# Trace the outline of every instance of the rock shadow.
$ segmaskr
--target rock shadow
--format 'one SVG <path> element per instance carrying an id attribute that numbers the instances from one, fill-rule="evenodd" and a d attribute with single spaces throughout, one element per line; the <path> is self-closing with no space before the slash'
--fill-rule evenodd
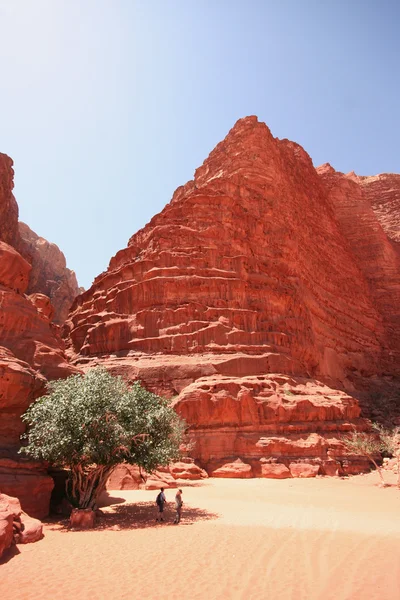
<path id="1" fill-rule="evenodd" d="M 20 550 L 18 548 L 14 543 L 11 547 L 6 550 L 0 558 L 0 566 L 5 564 L 14 557 L 20 554 Z"/>

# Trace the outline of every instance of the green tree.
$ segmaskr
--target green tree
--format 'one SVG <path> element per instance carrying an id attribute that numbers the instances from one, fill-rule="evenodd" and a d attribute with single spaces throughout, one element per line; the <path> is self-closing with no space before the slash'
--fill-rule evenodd
<path id="1" fill-rule="evenodd" d="M 381 485 L 385 487 L 387 485 L 384 479 L 381 466 L 375 461 L 380 454 L 381 448 L 381 442 L 378 435 L 373 433 L 353 431 L 353 432 L 341 440 L 348 451 L 354 454 L 364 456 L 371 462 L 373 463 L 379 475 L 381 481 Z"/>
<path id="2" fill-rule="evenodd" d="M 374 426 L 378 432 L 380 437 L 381 447 L 381 451 L 385 452 L 396 459 L 397 467 L 397 487 L 400 488 L 400 427 L 395 427 L 390 429 L 382 426 L 383 425 L 376 424 Z"/>
<path id="3" fill-rule="evenodd" d="M 184 428 L 183 422 L 165 399 L 147 391 L 137 382 L 130 387 L 119 377 L 113 377 L 103 368 L 90 369 L 85 375 L 75 375 L 63 380 L 51 382 L 47 394 L 32 404 L 23 417 L 28 426 L 27 434 L 23 436 L 29 441 L 20 451 L 36 459 L 48 461 L 54 465 L 65 467 L 70 471 L 66 484 L 66 494 L 73 506 L 80 508 L 94 508 L 110 474 L 117 464 L 124 462 L 138 465 L 150 473 L 161 465 L 166 465 L 179 457 L 179 447 Z"/>

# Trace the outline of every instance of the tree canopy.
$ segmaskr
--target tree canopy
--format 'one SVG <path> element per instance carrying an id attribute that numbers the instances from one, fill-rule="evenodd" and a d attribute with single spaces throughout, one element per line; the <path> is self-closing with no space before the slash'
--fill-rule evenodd
<path id="1" fill-rule="evenodd" d="M 161 465 L 166 465 L 179 457 L 179 447 L 184 428 L 184 424 L 166 400 L 146 390 L 137 381 L 130 387 L 119 377 L 112 377 L 105 368 L 95 367 L 83 375 L 76 375 L 49 383 L 48 393 L 32 404 L 23 417 L 28 426 L 28 431 L 24 436 L 28 443 L 20 451 L 36 459 L 46 460 L 55 465 L 70 468 L 71 478 L 67 491 L 71 501 L 81 507 L 92 506 L 104 487 L 107 479 L 114 467 L 121 462 L 137 464 L 149 473 Z M 90 478 L 91 482 L 85 493 L 84 488 Z"/>

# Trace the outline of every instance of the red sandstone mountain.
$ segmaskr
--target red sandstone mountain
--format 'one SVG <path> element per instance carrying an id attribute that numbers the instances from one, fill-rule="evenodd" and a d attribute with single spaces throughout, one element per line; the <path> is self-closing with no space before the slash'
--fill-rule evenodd
<path id="1" fill-rule="evenodd" d="M 194 455 L 207 470 L 221 476 L 238 471 L 237 457 L 246 463 L 238 470 L 255 475 L 267 472 L 265 461 L 279 461 L 287 466 L 304 456 L 323 472 L 353 469 L 352 464 L 341 458 L 340 434 L 353 426 L 365 429 L 356 400 L 335 388 L 352 390 L 359 380 L 370 381 L 399 372 L 398 288 L 400 268 L 391 244 L 371 209 L 360 185 L 328 169 L 315 170 L 307 153 L 295 143 L 274 138 L 267 127 L 253 116 L 240 120 L 195 173 L 194 179 L 176 191 L 171 202 L 111 260 L 108 270 L 95 279 L 93 286 L 75 300 L 65 330 L 69 350 L 78 365 L 102 363 L 129 380 L 140 379 L 151 389 L 175 397 L 175 408 L 186 418 L 195 447 Z"/>
<path id="2" fill-rule="evenodd" d="M 20 417 L 32 402 L 44 392 L 47 380 L 65 377 L 77 371 L 67 361 L 64 351 L 64 345 L 59 333 L 59 327 L 51 322 L 53 310 L 48 297 L 38 293 L 26 295 L 32 266 L 19 252 L 21 244 L 18 227 L 18 208 L 12 193 L 13 185 L 12 161 L 6 155 L 0 155 L 0 350 L 0 491 L 18 497 L 21 501 L 23 509 L 33 516 L 43 516 L 47 514 L 50 494 L 53 484 L 42 465 L 19 457 L 16 452 L 20 446 L 20 436 L 24 429 Z"/>
<path id="3" fill-rule="evenodd" d="M 84 288 L 79 288 L 75 273 L 66 267 L 65 257 L 57 245 L 49 242 L 32 231 L 25 223 L 19 222 L 19 232 L 22 239 L 22 246 L 21 251 L 23 255 L 32 265 L 27 292 L 29 294 L 40 293 L 48 296 L 55 310 L 53 321 L 61 326 L 65 321 L 73 301 L 78 294 L 83 292 Z"/>

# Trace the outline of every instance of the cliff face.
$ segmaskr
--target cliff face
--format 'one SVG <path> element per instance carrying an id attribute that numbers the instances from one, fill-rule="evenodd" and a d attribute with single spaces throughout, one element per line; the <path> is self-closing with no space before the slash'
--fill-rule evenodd
<path id="1" fill-rule="evenodd" d="M 18 207 L 12 192 L 14 186 L 13 179 L 14 172 L 13 169 L 13 162 L 11 158 L 4 154 L 0 153 L 0 196 L 1 200 L 0 205 L 0 240 L 12 245 L 16 243 L 18 235 L 17 225 L 18 221 Z"/>
<path id="2" fill-rule="evenodd" d="M 24 429 L 20 417 L 34 400 L 44 393 L 47 380 L 65 377 L 78 371 L 68 363 L 64 351 L 64 344 L 60 336 L 59 327 L 51 322 L 52 308 L 49 299 L 43 294 L 27 295 L 32 266 L 18 251 L 21 245 L 18 228 L 18 208 L 12 194 L 13 180 L 12 161 L 1 154 L 2 166 L 0 196 L 1 237 L 0 246 L 0 429 L 0 491 L 19 498 L 24 509 L 33 516 L 44 516 L 48 513 L 49 498 L 53 483 L 41 464 L 21 458 L 17 453 L 20 443 L 20 436 Z"/>
<path id="3" fill-rule="evenodd" d="M 369 201 L 379 222 L 387 235 L 394 243 L 398 251 L 400 251 L 400 174 L 385 173 L 375 176 L 366 176 L 358 178 L 365 195 Z"/>
<path id="4" fill-rule="evenodd" d="M 54 308 L 54 322 L 61 325 L 65 322 L 74 298 L 84 290 L 78 287 L 75 273 L 66 267 L 65 257 L 57 245 L 49 242 L 35 233 L 24 222 L 19 222 L 19 233 L 22 240 L 21 251 L 32 265 L 27 293 L 29 294 L 40 293 L 48 296 Z"/>
<path id="5" fill-rule="evenodd" d="M 80 366 L 100 362 L 129 380 L 140 379 L 152 390 L 175 397 L 175 408 L 186 418 L 196 446 L 195 457 L 210 471 L 227 472 L 219 468 L 238 457 L 248 462 L 252 473 L 260 474 L 262 460 L 278 460 L 287 464 L 304 456 L 324 471 L 330 452 L 341 456 L 339 437 L 352 424 L 361 429 L 367 425 L 359 420 L 358 406 L 335 390 L 336 386 L 350 390 L 357 378 L 378 378 L 394 368 L 393 352 L 398 350 L 392 329 L 397 322 L 389 299 L 397 285 L 395 260 L 391 254 L 370 269 L 368 263 L 371 253 L 364 256 L 358 246 L 360 239 L 349 225 L 344 201 L 339 208 L 326 178 L 316 172 L 307 153 L 298 144 L 273 138 L 268 128 L 254 116 L 240 120 L 195 173 L 194 179 L 176 191 L 171 202 L 111 260 L 108 270 L 97 278 L 91 288 L 75 300 L 64 330 L 71 355 Z M 390 251 L 390 243 L 370 209 L 368 232 L 375 231 L 374 243 L 384 254 Z M 379 283 L 385 289 L 381 294 L 372 290 Z M 329 387 L 321 387 L 317 380 L 322 378 Z M 353 202 L 366 202 L 361 196 Z M 324 439 L 311 438 L 315 433 Z"/>
<path id="6" fill-rule="evenodd" d="M 354 177 L 353 173 L 346 176 L 335 171 L 327 164 L 317 169 L 325 187 L 336 220 L 350 248 L 352 256 L 368 287 L 368 294 L 379 313 L 384 332 L 380 338 L 381 354 L 379 363 L 381 373 L 388 375 L 399 374 L 400 344 L 400 254 L 392 241 L 396 242 L 396 227 L 400 222 L 400 203 L 396 206 L 396 193 L 388 199 L 387 189 L 380 188 L 382 196 L 374 182 L 382 180 L 387 182 L 386 176 L 364 178 Z M 398 188 L 397 197 L 400 198 L 400 187 Z M 374 186 L 374 190 L 370 190 L 370 185 Z M 400 185 L 400 176 L 397 181 Z M 381 205 L 386 208 L 381 210 Z"/>
<path id="7" fill-rule="evenodd" d="M 243 352 L 247 355 L 272 354 L 280 357 L 281 371 L 330 377 L 344 381 L 348 364 L 369 372 L 377 371 L 384 334 L 380 317 L 369 297 L 366 283 L 351 255 L 308 155 L 296 144 L 274 139 L 265 125 L 251 117 L 240 121 L 195 174 L 195 180 L 178 189 L 171 203 L 141 231 L 131 238 L 128 247 L 111 260 L 108 271 L 96 279 L 92 289 L 81 296 L 72 308 L 68 328 L 73 350 L 82 355 L 127 351 L 172 354 L 191 354 Z"/>

